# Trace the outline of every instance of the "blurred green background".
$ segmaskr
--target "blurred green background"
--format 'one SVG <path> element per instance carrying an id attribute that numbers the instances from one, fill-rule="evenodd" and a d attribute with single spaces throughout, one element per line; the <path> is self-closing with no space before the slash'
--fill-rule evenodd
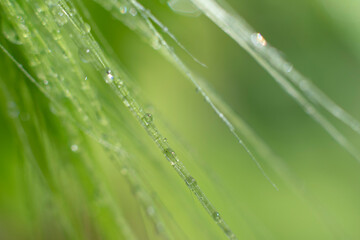
<path id="1" fill-rule="evenodd" d="M 155 120 L 161 119 L 160 130 L 167 131 L 171 128 L 169 141 L 178 142 L 182 147 L 176 153 L 182 158 L 201 186 L 240 239 L 360 239 L 360 165 L 293 101 L 253 59 L 219 28 L 203 15 L 192 17 L 177 14 L 169 8 L 166 2 L 150 1 L 139 1 L 151 10 L 192 54 L 206 64 L 207 68 L 198 65 L 170 40 L 176 51 L 194 71 L 206 79 L 209 84 L 260 137 L 286 165 L 291 177 L 296 179 L 298 190 L 280 177 L 264 159 L 257 155 L 265 170 L 278 186 L 279 192 L 273 188 L 226 127 L 200 96 L 189 81 L 157 52 L 141 40 L 136 34 L 114 19 L 107 11 L 90 1 L 84 1 L 98 26 L 115 51 L 131 77 L 138 83 L 140 91 L 150 103 Z M 294 1 L 274 0 L 228 0 L 229 4 L 289 60 L 301 72 L 308 77 L 321 89 L 356 118 L 360 119 L 359 103 L 360 99 L 360 31 L 359 2 L 352 0 L 335 1 L 315 0 Z M 154 187 L 159 197 L 182 227 L 190 239 L 210 239 L 204 232 L 208 231 L 207 225 L 216 228 L 183 183 L 178 180 L 177 188 L 165 183 L 160 171 Z M 10 161 L 16 158 L 17 146 L 11 131 L 7 127 L 10 120 L 5 116 L 1 116 L 0 161 Z M 332 119 L 334 124 L 340 128 L 356 146 L 360 146 L 360 138 L 339 122 Z M 196 225 L 191 220 L 191 212 L 194 208 L 209 223 Z M 5 179 L 12 173 L 0 166 L 1 188 L 11 188 Z M 226 239 L 217 228 L 213 239 Z M 125 208 L 133 204 L 131 199 L 122 203 Z M 176 179 L 175 173 L 169 170 L 167 174 Z M 173 199 L 180 194 L 184 199 Z M 133 222 L 139 221 L 133 214 Z M 159 158 L 161 154 L 154 151 Z"/>

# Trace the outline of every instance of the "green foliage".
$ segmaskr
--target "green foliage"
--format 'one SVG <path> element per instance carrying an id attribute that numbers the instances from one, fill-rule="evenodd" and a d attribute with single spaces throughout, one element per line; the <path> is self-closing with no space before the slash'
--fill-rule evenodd
<path id="1" fill-rule="evenodd" d="M 2 52 L 1 79 L 1 110 L 3 125 L 9 126 L 2 137 L 10 136 L 17 148 L 4 153 L 2 158 L 4 186 L 1 191 L 0 237 L 7 239 L 216 239 L 227 237 L 231 239 L 272 239 L 269 230 L 240 202 L 243 195 L 237 194 L 238 180 L 217 177 L 220 171 L 241 175 L 236 166 L 244 164 L 238 156 L 224 161 L 226 154 L 218 153 L 213 163 L 195 153 L 172 129 L 158 111 L 151 107 L 145 89 L 127 73 L 126 62 L 121 63 L 111 40 L 106 37 L 93 18 L 91 10 L 101 6 L 104 12 L 124 25 L 165 58 L 184 76 L 234 138 L 223 143 L 226 148 L 244 150 L 243 158 L 252 159 L 257 173 L 277 199 L 278 188 L 269 176 L 275 176 L 281 191 L 291 192 L 310 213 L 305 216 L 314 218 L 317 225 L 329 230 L 334 222 L 301 183 L 283 160 L 275 154 L 227 104 L 188 65 L 180 55 L 184 53 L 197 65 L 205 67 L 152 12 L 135 0 L 109 0 L 88 2 L 64 0 L 20 1 L 0 0 L 3 33 L 6 39 L 0 40 Z M 303 76 L 270 45 L 261 34 L 254 31 L 225 2 L 209 0 L 182 0 L 167 3 L 175 11 L 192 17 L 203 13 L 251 55 L 312 118 L 320 124 L 336 141 L 356 158 L 360 156 L 356 147 L 330 120 L 331 115 L 342 121 L 356 133 L 360 133 L 360 123 L 335 103 Z M 205 148 L 218 151 L 222 145 L 216 143 Z M 137 63 L 137 72 L 144 72 L 146 66 Z M 189 192 L 196 197 L 197 202 L 192 202 Z M 280 239 L 284 234 L 275 234 L 273 239 Z M 176 53 L 170 42 L 182 52 Z M 201 133 L 201 139 L 207 139 L 206 133 Z M 266 163 L 265 169 L 260 163 L 260 159 Z M 223 207 L 215 208 L 213 202 Z M 118 30 L 110 27 L 113 34 Z M 195 112 L 200 113 L 205 105 Z"/>

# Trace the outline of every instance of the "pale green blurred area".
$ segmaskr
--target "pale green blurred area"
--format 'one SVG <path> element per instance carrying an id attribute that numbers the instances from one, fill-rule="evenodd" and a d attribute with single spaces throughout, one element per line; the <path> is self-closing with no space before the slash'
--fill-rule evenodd
<path id="1" fill-rule="evenodd" d="M 273 188 L 222 122 L 204 101 L 189 81 L 157 52 L 147 45 L 134 33 L 115 20 L 103 9 L 94 3 L 87 1 L 95 22 L 112 46 L 129 74 L 139 85 L 139 89 L 151 105 L 155 123 L 168 136 L 168 141 L 177 145 L 176 152 L 240 239 L 360 239 L 360 165 L 294 102 L 256 62 L 230 38 L 203 15 L 195 18 L 176 14 L 164 3 L 153 1 L 140 1 L 158 17 L 190 52 L 209 67 L 204 68 L 197 64 L 170 40 L 171 44 L 188 65 L 208 82 L 213 88 L 255 131 L 285 163 L 294 179 L 298 179 L 300 189 L 296 190 L 274 172 L 272 167 L 256 154 L 271 178 L 279 186 L 279 192 Z M 356 118 L 360 119 L 359 103 L 360 99 L 360 56 L 359 3 L 354 0 L 337 1 L 231 0 L 230 5 L 274 46 L 278 48 L 295 67 Z M 169 166 L 161 168 L 153 178 L 154 190 L 186 234 L 188 239 L 226 239 L 221 232 Z M 1 161 L 10 161 L 17 158 L 17 146 L 11 131 L 5 126 L 10 123 L 4 115 L 0 119 L 1 128 L 0 141 Z M 351 139 L 355 146 L 360 147 L 359 137 L 334 119 L 335 124 Z M 9 169 L 0 167 L 1 179 L 16 179 L 16 170 L 5 164 Z M 150 139 L 144 134 L 143 139 L 152 149 L 156 158 L 165 161 Z M 142 214 L 130 215 L 131 220 L 135 226 Z M 125 208 L 133 204 L 130 196 L 128 201 L 121 202 Z M 1 188 L 18 188 L 1 181 Z M 195 224 L 193 220 L 194 213 L 201 222 Z M 307 193 L 303 199 L 297 192 Z"/>

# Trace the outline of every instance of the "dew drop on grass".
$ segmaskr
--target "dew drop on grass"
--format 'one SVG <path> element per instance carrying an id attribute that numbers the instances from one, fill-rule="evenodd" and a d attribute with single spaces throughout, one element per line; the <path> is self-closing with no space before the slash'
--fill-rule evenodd
<path id="1" fill-rule="evenodd" d="M 89 63 L 90 62 L 94 59 L 94 55 L 90 49 L 88 48 L 79 48 L 78 54 L 81 61 L 85 63 Z"/>
<path id="2" fill-rule="evenodd" d="M 285 72 L 291 73 L 290 72 L 292 71 L 293 67 L 293 65 L 287 62 L 285 63 L 284 64 L 284 68 Z"/>
<path id="3" fill-rule="evenodd" d="M 251 40 L 253 44 L 257 47 L 261 48 L 266 46 L 267 44 L 267 42 L 265 38 L 259 33 L 253 33 L 251 36 Z"/>
<path id="4" fill-rule="evenodd" d="M 113 82 L 114 77 L 111 71 L 112 70 L 107 70 L 106 73 L 105 80 L 106 84 L 107 82 L 108 84 Z"/>
<path id="5" fill-rule="evenodd" d="M 2 31 L 6 39 L 13 43 L 18 45 L 22 44 L 22 43 L 18 35 L 15 30 L 9 23 L 6 19 L 3 18 L 2 21 Z"/>
<path id="6" fill-rule="evenodd" d="M 146 211 L 148 212 L 146 213 L 150 216 L 153 216 L 155 214 L 155 210 L 154 207 L 150 206 L 151 207 L 148 207 Z"/>
<path id="7" fill-rule="evenodd" d="M 148 126 L 149 125 L 153 122 L 153 118 L 152 114 L 148 113 L 146 113 L 143 118 L 143 120 L 144 124 Z"/>
<path id="8" fill-rule="evenodd" d="M 165 148 L 165 154 L 166 156 L 169 160 L 171 164 L 172 165 L 174 166 L 178 161 L 178 159 L 176 157 L 176 153 L 171 148 L 167 148 L 166 150 Z"/>
<path id="9" fill-rule="evenodd" d="M 212 215 L 213 219 L 217 222 L 220 222 L 221 218 L 219 212 L 214 212 Z"/>
<path id="10" fill-rule="evenodd" d="M 12 101 L 7 104 L 8 112 L 9 116 L 12 118 L 17 118 L 19 116 L 20 112 L 16 103 Z"/>
<path id="11" fill-rule="evenodd" d="M 159 50 L 162 46 L 163 44 L 162 40 L 157 37 L 153 40 L 152 46 L 155 50 Z"/>
<path id="12" fill-rule="evenodd" d="M 83 28 L 84 33 L 86 34 L 90 33 L 91 29 L 90 25 L 88 23 L 84 23 Z"/>
<path id="13" fill-rule="evenodd" d="M 122 14 L 126 14 L 127 12 L 127 7 L 125 6 L 121 6 L 119 9 L 120 13 Z"/>
<path id="14" fill-rule="evenodd" d="M 186 183 L 189 187 L 194 188 L 197 184 L 196 180 L 191 176 L 186 179 Z"/>
<path id="15" fill-rule="evenodd" d="M 134 8 L 130 8 L 129 12 L 132 16 L 136 16 L 137 14 L 137 10 Z"/>
<path id="16" fill-rule="evenodd" d="M 67 18 L 63 12 L 59 9 L 56 7 L 54 7 L 52 12 L 54 16 L 55 20 L 59 26 L 62 26 L 66 24 L 68 20 L 67 19 Z"/>
<path id="17" fill-rule="evenodd" d="M 190 1 L 192 0 L 169 0 L 168 2 L 168 6 L 176 13 L 183 15 L 195 17 L 199 16 L 201 13 L 201 11 Z"/>
<path id="18" fill-rule="evenodd" d="M 74 144 L 72 145 L 71 145 L 70 149 L 71 147 L 71 151 L 76 152 L 78 151 L 78 145 Z"/>

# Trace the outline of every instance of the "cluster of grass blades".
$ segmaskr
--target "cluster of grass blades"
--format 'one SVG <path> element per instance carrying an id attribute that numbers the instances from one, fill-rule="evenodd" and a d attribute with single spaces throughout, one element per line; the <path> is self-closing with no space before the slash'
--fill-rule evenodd
<path id="1" fill-rule="evenodd" d="M 2 58 L 0 86 L 4 112 L 8 112 L 19 149 L 19 157 L 7 166 L 17 180 L 9 194 L 20 201 L 13 206 L 22 206 L 11 211 L 28 213 L 20 220 L 11 219 L 11 223 L 22 222 L 20 232 L 16 231 L 17 226 L 3 233 L 5 238 L 26 239 L 28 235 L 35 239 L 48 238 L 72 239 L 217 239 L 225 236 L 229 239 L 237 239 L 238 226 L 230 226 L 202 189 L 179 156 L 185 157 L 187 153 L 177 141 L 170 142 L 171 132 L 165 135 L 161 132 L 169 132 L 159 118 L 147 109 L 147 102 L 139 92 L 137 82 L 133 81 L 96 24 L 86 6 L 81 0 L 46 0 L 20 1 L 0 0 L 2 30 L 6 39 L 0 40 Z M 205 66 L 188 51 L 163 23 L 137 0 L 92 0 L 134 32 L 178 69 L 192 85 L 230 132 L 274 189 L 279 190 L 277 186 L 266 173 L 256 156 L 260 156 L 289 187 L 308 204 L 312 205 L 312 197 L 303 189 L 287 167 L 251 129 L 208 85 L 205 81 L 190 69 L 174 50 L 167 38 L 193 59 L 195 63 Z M 355 133 L 360 133 L 360 123 L 331 100 L 303 76 L 268 43 L 261 34 L 254 31 L 225 2 L 212 0 L 181 0 L 167 3 L 173 10 L 196 16 L 203 13 L 251 55 L 301 107 L 345 149 L 359 161 L 360 155 L 356 148 L 317 108 L 323 108 L 350 127 Z M 167 194 L 159 187 L 177 189 L 172 198 L 177 207 L 189 210 L 186 229 L 194 229 L 191 233 L 187 232 L 157 194 Z M 184 207 L 184 186 L 191 191 L 201 206 Z M 317 206 L 312 206 L 325 223 L 326 218 Z M 216 224 L 220 229 L 212 228 Z"/>

